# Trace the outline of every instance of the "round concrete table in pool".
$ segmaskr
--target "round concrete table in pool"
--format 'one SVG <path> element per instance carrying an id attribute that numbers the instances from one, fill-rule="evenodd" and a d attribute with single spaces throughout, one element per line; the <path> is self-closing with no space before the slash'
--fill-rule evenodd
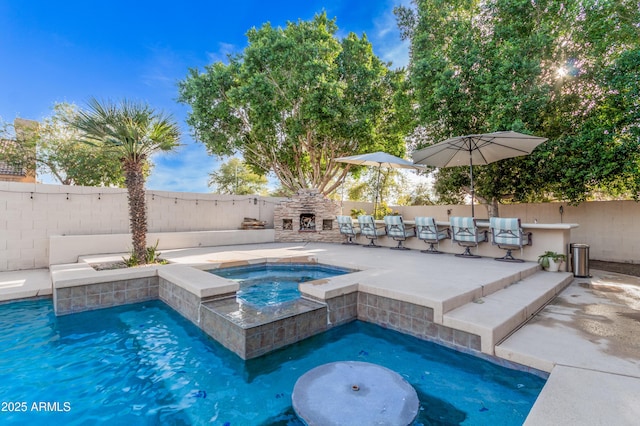
<path id="1" fill-rule="evenodd" d="M 292 396 L 293 407 L 298 417 L 311 426 L 348 425 L 410 425 L 418 415 L 419 401 L 415 389 L 400 375 L 384 367 L 375 364 L 353 361 L 344 361 L 325 364 L 310 370 L 299 378 L 295 384 Z"/>

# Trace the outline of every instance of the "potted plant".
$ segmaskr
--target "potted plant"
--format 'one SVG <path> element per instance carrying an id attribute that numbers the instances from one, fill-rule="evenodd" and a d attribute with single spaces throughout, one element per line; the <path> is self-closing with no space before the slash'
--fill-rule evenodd
<path id="1" fill-rule="evenodd" d="M 545 270 L 554 272 L 558 271 L 561 264 L 566 258 L 565 254 L 560 254 L 556 252 L 551 251 L 547 251 L 538 257 L 538 262 Z"/>

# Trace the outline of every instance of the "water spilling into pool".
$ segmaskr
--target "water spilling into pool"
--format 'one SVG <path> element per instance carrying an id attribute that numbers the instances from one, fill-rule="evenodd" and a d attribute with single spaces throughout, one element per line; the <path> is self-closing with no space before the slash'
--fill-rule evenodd
<path id="1" fill-rule="evenodd" d="M 314 367 L 333 361 L 362 361 L 379 364 L 400 374 L 417 390 L 422 408 L 415 424 L 521 425 L 544 384 L 544 379 L 525 373 L 506 369 L 462 353 L 362 322 L 353 322 L 257 359 L 245 362 L 208 337 L 196 327 L 159 301 L 57 317 L 50 301 L 14 303 L 0 306 L 0 399 L 5 409 L 0 415 L 3 424 L 79 424 L 300 425 L 291 408 L 291 394 L 297 378 Z"/>
<path id="2" fill-rule="evenodd" d="M 304 282 L 332 277 L 348 273 L 353 271 L 347 269 L 319 264 L 290 263 L 288 264 L 261 264 L 248 266 L 214 269 L 207 271 L 219 276 L 239 282 L 240 286 L 236 296 L 239 300 L 257 307 L 271 306 L 276 305 L 299 298 L 298 284 Z"/>

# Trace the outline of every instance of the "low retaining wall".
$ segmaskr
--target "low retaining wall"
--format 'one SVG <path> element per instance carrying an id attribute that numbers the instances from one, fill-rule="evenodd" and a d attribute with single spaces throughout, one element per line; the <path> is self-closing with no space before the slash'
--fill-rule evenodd
<path id="1" fill-rule="evenodd" d="M 199 308 L 202 302 L 235 295 L 239 285 L 234 282 L 200 270 L 182 265 L 165 265 L 104 271 L 97 271 L 87 264 L 52 265 L 51 272 L 53 287 L 53 300 L 55 312 L 58 316 L 158 299 L 163 301 L 195 324 L 199 324 Z"/>
<path id="2" fill-rule="evenodd" d="M 233 230 L 178 232 L 154 233 L 147 234 L 147 246 L 153 246 L 158 242 L 158 250 L 232 245 L 243 244 L 254 244 L 274 242 L 274 229 L 262 229 L 260 230 Z M 73 235 L 51 236 L 49 240 L 49 259 L 50 265 L 63 264 L 77 262 L 80 256 L 86 256 L 102 254 L 126 253 L 131 251 L 131 234 L 102 234 L 100 235 Z"/>
<path id="3" fill-rule="evenodd" d="M 328 327 L 334 327 L 357 319 L 417 337 L 421 339 L 431 341 L 465 352 L 481 353 L 481 340 L 480 336 L 469 333 L 439 324 L 434 321 L 434 309 L 409 302 L 369 293 L 361 290 L 360 284 L 365 284 L 369 274 L 375 274 L 375 271 L 361 271 L 332 278 L 330 282 L 319 281 L 300 284 L 300 291 L 305 297 L 328 304 Z"/>
<path id="4" fill-rule="evenodd" d="M 358 319 L 417 337 L 423 340 L 427 340 L 465 352 L 481 352 L 481 340 L 480 336 L 435 323 L 433 309 L 412 303 L 388 298 L 381 296 L 358 292 Z"/>
<path id="5" fill-rule="evenodd" d="M 86 311 L 148 301 L 158 299 L 159 289 L 157 275 L 149 277 L 126 279 L 101 283 L 81 285 L 76 285 L 72 287 L 60 287 L 53 292 L 56 315 L 64 315 Z"/>

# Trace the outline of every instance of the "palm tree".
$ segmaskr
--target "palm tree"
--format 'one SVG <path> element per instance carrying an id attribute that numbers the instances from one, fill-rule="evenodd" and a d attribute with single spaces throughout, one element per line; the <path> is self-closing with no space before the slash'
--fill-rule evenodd
<path id="1" fill-rule="evenodd" d="M 180 132 L 178 125 L 171 116 L 156 112 L 148 105 L 124 100 L 117 104 L 99 101 L 94 98 L 89 101 L 87 110 L 80 110 L 78 116 L 72 124 L 83 132 L 85 142 L 116 151 L 120 155 L 125 175 L 125 184 L 127 188 L 133 251 L 132 255 L 141 263 L 147 263 L 146 237 L 147 229 L 145 197 L 145 176 L 143 172 L 150 155 L 159 151 L 170 151 L 179 145 Z"/>

